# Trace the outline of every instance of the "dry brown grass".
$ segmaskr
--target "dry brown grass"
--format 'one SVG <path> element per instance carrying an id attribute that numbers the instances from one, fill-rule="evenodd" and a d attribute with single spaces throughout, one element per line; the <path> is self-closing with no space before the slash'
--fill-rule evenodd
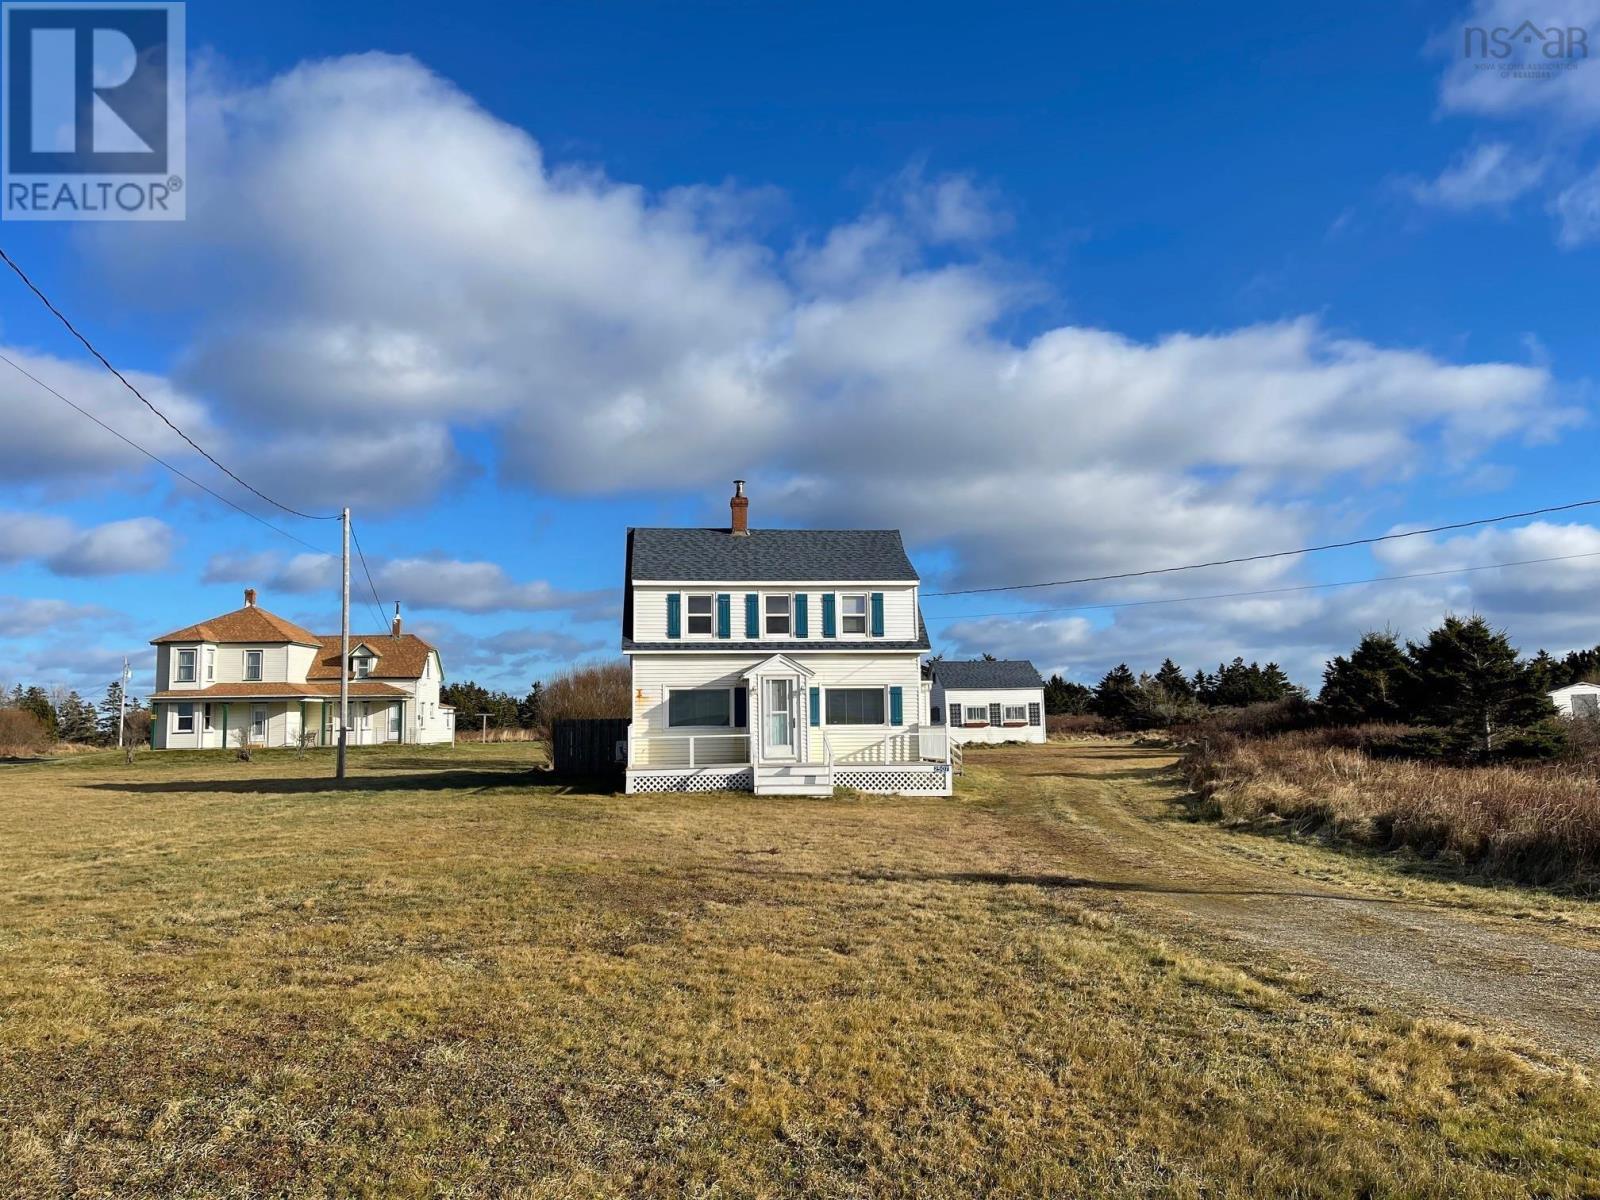
<path id="1" fill-rule="evenodd" d="M 1236 821 L 1284 820 L 1359 846 L 1386 850 L 1404 848 L 1431 859 L 1518 882 L 1564 886 L 1584 891 L 1600 890 L 1600 771 L 1575 763 L 1467 767 L 1372 757 L 1361 749 L 1367 730 L 1316 730 L 1258 738 L 1205 734 L 1192 744 L 1184 761 L 1188 778 L 1216 816 Z"/>
<path id="2" fill-rule="evenodd" d="M 990 771 L 957 800 L 577 796 L 526 774 L 535 752 L 523 746 L 356 750 L 348 787 L 331 790 L 326 756 L 147 754 L 130 768 L 108 758 L 4 769 L 0 820 L 0 1196 L 166 1196 L 1263 1196 L 1576 1196 L 1600 1189 L 1600 1098 L 1577 1070 L 1522 1058 L 1464 1029 L 1341 1008 L 1297 982 L 1177 949 L 1014 871 L 1035 852 L 1040 810 Z"/>

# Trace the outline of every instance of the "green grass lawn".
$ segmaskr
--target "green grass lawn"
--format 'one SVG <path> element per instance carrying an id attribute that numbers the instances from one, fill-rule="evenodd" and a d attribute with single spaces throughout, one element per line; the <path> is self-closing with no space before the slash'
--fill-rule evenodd
<path id="1" fill-rule="evenodd" d="M 333 789 L 326 755 L 149 754 L 0 768 L 0 1196 L 840 1196 L 1593 1195 L 1600 1187 L 1600 1098 L 1578 1070 L 1525 1058 L 1460 1029 L 1336 1006 L 1305 980 L 1240 970 L 1166 944 L 1051 887 L 1006 879 L 1037 853 L 1037 807 L 1019 802 L 1025 783 L 978 767 L 957 799 L 817 799 L 580 795 L 535 772 L 537 746 L 355 751 L 348 787 Z"/>

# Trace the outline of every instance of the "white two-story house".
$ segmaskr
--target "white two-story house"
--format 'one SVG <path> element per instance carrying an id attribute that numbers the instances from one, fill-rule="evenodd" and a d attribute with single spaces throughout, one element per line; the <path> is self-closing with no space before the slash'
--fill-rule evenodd
<path id="1" fill-rule="evenodd" d="M 826 794 L 837 786 L 872 792 L 950 794 L 948 732 L 927 722 L 927 699 L 918 662 L 929 646 L 918 603 L 919 580 L 897 531 L 750 529 L 743 482 L 737 481 L 728 528 L 635 528 L 628 530 L 622 648 L 631 661 L 633 695 L 626 778 L 627 791 L 752 790 L 757 793 Z"/>
<path id="2" fill-rule="evenodd" d="M 297 746 L 303 730 L 314 734 L 316 745 L 337 743 L 341 640 L 339 635 L 317 635 L 258 606 L 254 588 L 244 590 L 245 607 L 152 639 L 157 651 L 155 688 L 152 694 L 151 746 L 157 749 L 232 748 L 242 739 L 251 746 Z M 382 634 L 351 634 L 349 745 L 453 741 L 453 709 L 439 702 L 444 670 L 436 648 L 413 634 L 403 633 L 397 605 L 391 629 Z"/>

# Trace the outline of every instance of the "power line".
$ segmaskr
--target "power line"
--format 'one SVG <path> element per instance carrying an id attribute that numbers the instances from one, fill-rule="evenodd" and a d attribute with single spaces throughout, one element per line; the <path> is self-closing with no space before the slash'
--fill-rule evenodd
<path id="1" fill-rule="evenodd" d="M 322 515 L 307 513 L 282 503 L 250 484 L 222 463 L 197 443 L 148 399 L 93 345 L 51 301 L 1 246 L 0 257 L 67 330 L 126 388 L 193 449 L 241 486 L 270 504 L 297 517 L 315 520 L 338 520 L 338 514 Z"/>
<path id="2" fill-rule="evenodd" d="M 1600 551 L 1561 556 L 1555 556 L 1396 575 L 1192 596 L 1002 612 L 949 614 L 927 618 L 933 621 L 951 621 L 997 617 L 1016 617 L 1068 612 L 1097 611 L 1272 595 L 1427 578 L 1497 569 L 1594 558 L 1600 558 Z"/>
<path id="3" fill-rule="evenodd" d="M 24 368 L 5 353 L 0 352 L 0 359 L 20 374 L 108 432 L 185 481 L 267 528 L 317 553 L 327 553 L 318 547 L 261 517 L 191 476 L 176 466 L 155 454 L 108 424 Z"/>
<path id="4" fill-rule="evenodd" d="M 383 605 L 379 597 L 352 521 L 350 527 L 351 535 L 356 548 L 359 559 L 376 607 L 374 611 L 377 617 L 377 631 L 381 632 L 384 626 Z"/>
<path id="5" fill-rule="evenodd" d="M 1025 590 L 1128 579 L 1181 572 L 1210 567 L 1263 561 L 1304 554 L 1374 544 L 1428 534 L 1458 530 L 1506 521 L 1600 505 L 1600 497 L 1535 509 L 1406 531 L 1300 548 L 1165 567 L 1035 583 L 982 587 L 924 593 L 926 598 Z"/>

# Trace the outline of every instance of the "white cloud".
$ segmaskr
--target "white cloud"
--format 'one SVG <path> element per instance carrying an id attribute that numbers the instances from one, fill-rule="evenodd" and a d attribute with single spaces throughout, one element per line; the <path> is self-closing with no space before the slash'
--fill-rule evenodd
<path id="1" fill-rule="evenodd" d="M 1573 248 L 1595 241 L 1600 235 L 1600 167 L 1558 192 L 1552 204 L 1559 223 L 1558 239 L 1564 247 Z"/>
<path id="2" fill-rule="evenodd" d="M 497 564 L 485 561 L 466 561 L 437 558 L 404 558 L 389 560 L 373 570 L 379 591 L 385 599 L 398 599 L 408 606 L 468 612 L 589 610 L 616 601 L 611 591 L 572 591 L 558 588 L 545 581 L 516 582 Z"/>
<path id="3" fill-rule="evenodd" d="M 1422 204 L 1460 211 L 1482 208 L 1502 209 L 1537 186 L 1544 178 L 1549 165 L 1546 159 L 1521 157 L 1506 142 L 1488 142 L 1465 151 L 1434 180 L 1411 184 L 1412 195 Z"/>
<path id="4" fill-rule="evenodd" d="M 99 605 L 73 603 L 59 599 L 0 596 L 0 637 L 25 637 L 91 626 L 103 629 L 108 625 L 122 623 L 115 613 Z"/>
<path id="5" fill-rule="evenodd" d="M 69 520 L 45 514 L 14 512 L 0 514 L 0 561 L 38 560 L 54 574 L 66 576 L 96 576 L 155 571 L 166 567 L 175 545 L 175 534 L 164 522 L 150 516 L 113 522 L 80 530 Z"/>
<path id="6" fill-rule="evenodd" d="M 857 219 L 778 255 L 751 234 L 772 209 L 771 197 L 724 188 L 651 195 L 594 173 L 551 167 L 536 144 L 409 59 L 370 55 L 304 65 L 260 87 L 195 94 L 191 156 L 214 185 L 171 230 L 91 230 L 102 257 L 130 288 L 158 276 L 195 299 L 201 330 L 179 373 L 188 388 L 219 398 L 218 416 L 251 451 L 244 473 L 324 507 L 357 486 L 366 505 L 426 503 L 461 467 L 454 431 L 485 428 L 495 441 L 502 483 L 588 496 L 656 489 L 714 496 L 736 475 L 756 481 L 756 519 L 894 524 L 955 551 L 962 580 L 1060 572 L 1241 546 L 1306 525 L 1291 502 L 1345 475 L 1400 476 L 1425 461 L 1464 471 L 1484 446 L 1561 427 L 1547 368 L 1506 363 L 1451 364 L 1430 353 L 1341 338 L 1311 319 L 1139 341 L 1097 328 L 1061 326 L 1021 339 L 1008 335 L 1038 290 L 983 258 L 983 242 L 1007 223 L 995 200 L 970 179 L 905 172 Z M 490 605 L 537 606 L 540 597 L 489 580 Z"/>
<path id="7" fill-rule="evenodd" d="M 6 437 L 0 441 L 0 475 L 15 484 L 67 478 L 81 479 L 154 466 L 146 456 L 6 364 L 0 362 L 0 408 L 6 412 Z M 2 351 L 27 372 L 125 436 L 170 461 L 193 461 L 193 453 L 161 420 L 96 363 L 72 362 L 8 346 Z M 155 404 L 205 446 L 220 439 L 202 402 L 160 378 L 134 369 L 123 372 Z"/>

